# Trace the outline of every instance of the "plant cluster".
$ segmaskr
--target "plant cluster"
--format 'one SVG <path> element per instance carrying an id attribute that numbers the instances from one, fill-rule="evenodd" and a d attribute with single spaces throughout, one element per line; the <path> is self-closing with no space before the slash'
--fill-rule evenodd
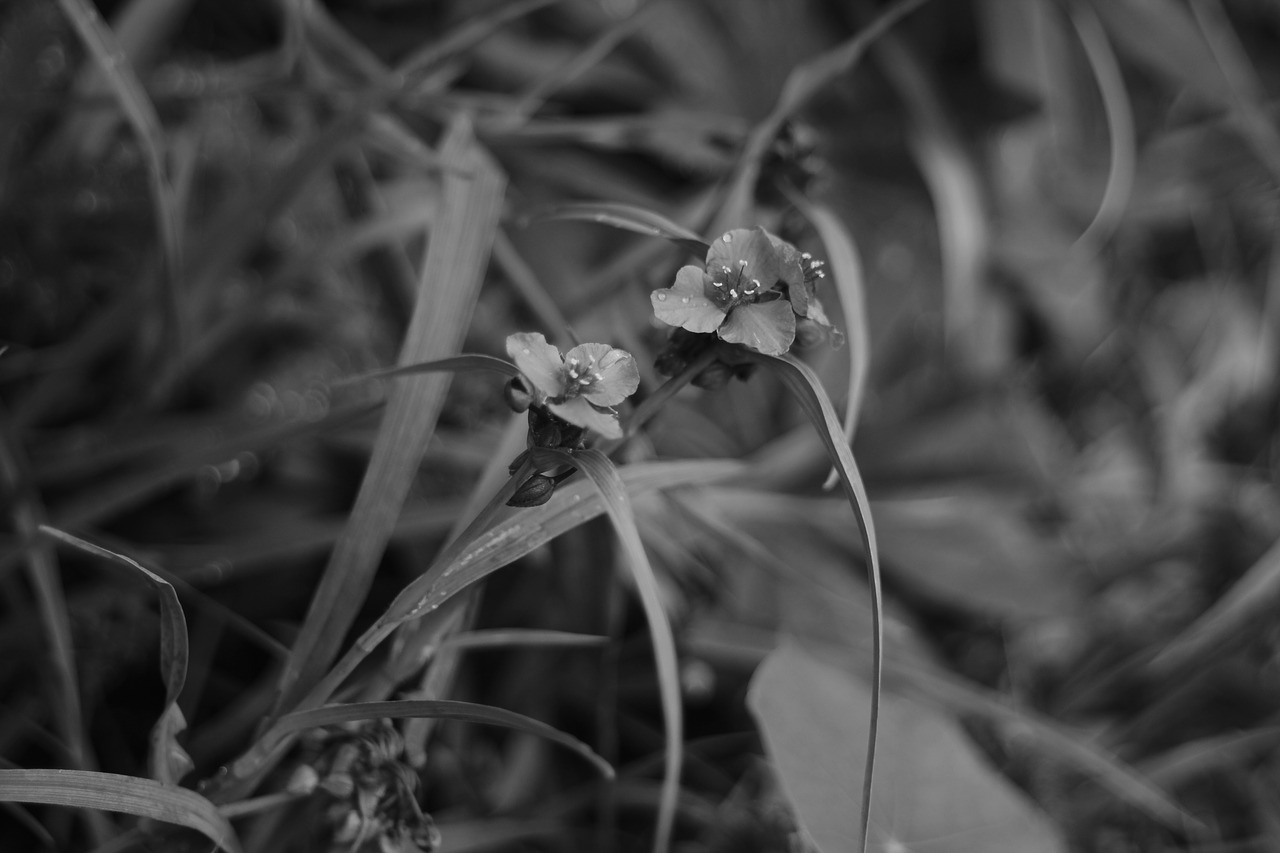
<path id="1" fill-rule="evenodd" d="M 1252 0 L 798 0 L 440 0 L 8 0 L 0 20 L 0 849 L 300 851 L 1002 851 L 1036 853 L 1278 849 L 1280 640 L 1271 617 L 1280 569 L 1280 317 L 1276 269 L 1280 17 Z"/>

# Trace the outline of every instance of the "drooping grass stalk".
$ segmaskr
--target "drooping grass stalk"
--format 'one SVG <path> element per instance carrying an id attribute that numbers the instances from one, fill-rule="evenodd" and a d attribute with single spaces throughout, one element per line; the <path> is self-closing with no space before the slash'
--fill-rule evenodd
<path id="1" fill-rule="evenodd" d="M 861 476 L 834 409 L 818 378 L 808 366 L 790 355 L 774 357 L 748 353 L 753 360 L 778 376 L 797 400 L 817 431 L 835 466 L 856 520 L 866 559 L 872 607 L 872 664 L 871 685 L 872 705 L 869 716 L 864 779 L 861 801 L 860 851 L 867 850 L 884 666 L 883 635 L 883 599 L 877 542 L 869 502 Z"/>

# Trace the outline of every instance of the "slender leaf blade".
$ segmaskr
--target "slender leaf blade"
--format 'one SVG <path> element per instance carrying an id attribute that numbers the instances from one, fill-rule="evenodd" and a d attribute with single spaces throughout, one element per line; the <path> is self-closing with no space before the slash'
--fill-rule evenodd
<path id="1" fill-rule="evenodd" d="M 164 708 L 151 730 L 149 764 L 152 777 L 163 784 L 175 786 L 193 766 L 191 758 L 177 742 L 176 736 L 187 727 L 178 701 L 186 680 L 189 655 L 189 643 L 186 622 L 182 606 L 173 585 L 132 558 L 48 525 L 41 525 L 40 532 L 46 536 L 89 554 L 133 570 L 147 580 L 156 590 L 159 601 L 160 623 L 160 669 L 166 693 Z"/>
<path id="2" fill-rule="evenodd" d="M 282 716 L 273 730 L 281 736 L 319 727 L 373 719 L 433 718 L 477 723 L 508 728 L 544 738 L 569 749 L 586 759 L 607 779 L 614 779 L 614 768 L 586 744 L 573 736 L 533 718 L 501 708 L 481 704 L 452 700 L 395 700 L 331 705 L 293 713 Z"/>
<path id="3" fill-rule="evenodd" d="M 150 779 L 100 772 L 53 769 L 0 769 L 0 801 L 37 803 L 125 813 L 184 826 L 200 832 L 228 853 L 239 853 L 241 846 L 232 827 L 209 800 L 188 789 L 171 787 Z"/>
<path id="4" fill-rule="evenodd" d="M 665 766 L 653 847 L 654 853 L 663 853 L 668 849 L 675 816 L 683 751 L 683 726 L 679 675 L 675 644 L 662 602 L 660 587 L 642 543 L 625 485 L 613 464 L 598 450 L 588 450 L 571 455 L 565 454 L 566 460 L 576 463 L 595 485 L 626 554 L 649 626 L 657 668 L 665 728 Z"/>
<path id="5" fill-rule="evenodd" d="M 855 516 L 867 561 L 868 580 L 872 595 L 872 706 L 868 719 L 867 745 L 865 756 L 861 844 L 858 849 L 865 850 L 868 836 L 869 810 L 872 794 L 883 668 L 883 599 L 877 541 L 870 511 L 870 503 L 851 449 L 844 439 L 840 424 L 831 404 L 817 377 L 808 366 L 788 355 L 777 357 L 756 357 L 758 361 L 771 369 L 783 382 L 798 401 L 820 436 L 836 468 Z"/>
<path id="6" fill-rule="evenodd" d="M 709 244 L 692 231 L 656 212 L 633 205 L 621 203 L 601 202 L 597 203 L 570 203 L 558 205 L 541 212 L 533 217 L 534 221 L 575 220 L 593 222 L 644 235 L 664 238 L 680 246 L 699 258 L 705 257 L 710 248 Z"/>
<path id="7" fill-rule="evenodd" d="M 280 682 L 278 710 L 293 707 L 331 665 L 347 631 L 362 604 L 443 405 L 450 376 L 428 375 L 396 384 L 347 526 L 335 547 Z M 399 360 L 404 364 L 454 355 L 462 343 L 485 271 L 505 191 L 505 178 L 498 167 L 476 142 L 465 119 L 452 125 L 441 148 L 444 161 L 452 167 L 445 172 L 443 206 L 452 213 L 442 218 L 430 235 L 422 274 L 421 291 Z"/>

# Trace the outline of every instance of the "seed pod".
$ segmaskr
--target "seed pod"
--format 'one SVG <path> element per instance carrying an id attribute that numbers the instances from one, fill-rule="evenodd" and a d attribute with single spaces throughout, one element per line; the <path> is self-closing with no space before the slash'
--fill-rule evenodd
<path id="1" fill-rule="evenodd" d="M 555 489 L 556 481 L 550 477 L 540 474 L 534 474 L 520 486 L 516 492 L 507 502 L 507 506 L 518 507 L 535 507 L 546 503 L 551 497 Z"/>
<path id="2" fill-rule="evenodd" d="M 528 410 L 534 399 L 533 394 L 523 376 L 519 376 L 511 378 L 504 388 L 504 399 L 508 406 L 516 413 L 522 413 Z"/>

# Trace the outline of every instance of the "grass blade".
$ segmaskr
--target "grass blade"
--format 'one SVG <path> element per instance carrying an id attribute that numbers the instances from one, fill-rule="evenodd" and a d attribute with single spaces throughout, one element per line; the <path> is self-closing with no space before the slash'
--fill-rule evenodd
<path id="1" fill-rule="evenodd" d="M 424 373 L 443 372 L 490 372 L 509 377 L 520 376 L 520 371 L 515 366 L 503 359 L 479 354 L 463 354 L 458 356 L 417 363 L 405 366 L 373 371 L 349 378 L 335 384 L 335 387 L 370 380 L 396 378 Z"/>
<path id="2" fill-rule="evenodd" d="M 530 472 L 515 474 L 479 516 L 430 569 L 403 590 L 374 625 L 353 646 L 306 700 L 317 706 L 325 701 L 362 659 L 374 650 L 399 624 L 431 612 L 474 583 L 605 511 L 599 490 L 590 482 L 572 481 L 557 489 L 548 504 L 523 510 L 494 525 L 493 518 Z M 727 478 L 743 472 L 740 462 L 709 460 L 700 462 L 647 463 L 628 466 L 620 471 L 627 490 L 634 494 Z M 273 760 L 281 741 L 270 731 L 233 764 L 223 783 L 209 796 L 217 802 L 231 802 L 253 785 Z"/>
<path id="3" fill-rule="evenodd" d="M 239 853 L 241 847 L 232 827 L 209 800 L 190 790 L 166 786 L 153 780 L 100 772 L 47 769 L 0 769 L 0 801 L 38 803 L 124 813 L 185 826 L 200 832 L 228 853 Z"/>
<path id="4" fill-rule="evenodd" d="M 657 822 L 652 850 L 656 853 L 664 853 L 669 847 L 677 803 L 683 750 L 683 723 L 678 665 L 674 640 L 662 603 L 660 588 L 643 546 L 624 482 L 608 457 L 595 449 L 564 455 L 565 461 L 578 466 L 595 485 L 626 554 L 649 626 L 658 674 L 665 728 L 665 767 Z"/>
<path id="5" fill-rule="evenodd" d="M 273 730 L 281 736 L 319 727 L 373 719 L 433 718 L 478 723 L 512 729 L 541 737 L 570 749 L 587 760 L 607 779 L 614 779 L 615 773 L 611 765 L 580 740 L 545 723 L 505 709 L 475 703 L 447 700 L 399 700 L 332 705 L 282 716 Z"/>
<path id="6" fill-rule="evenodd" d="M 178 700 L 186 680 L 189 652 L 187 628 L 182 606 L 173 585 L 131 558 L 50 526 L 41 524 L 40 532 L 46 536 L 89 554 L 129 568 L 139 573 L 155 587 L 159 598 L 160 624 L 160 667 L 165 689 L 164 710 L 152 728 L 149 766 L 152 777 L 163 784 L 175 787 L 183 775 L 192 768 L 193 762 L 176 740 L 176 735 L 186 728 L 186 722 L 178 705 Z"/>
<path id="7" fill-rule="evenodd" d="M 1070 16 L 1097 83 L 1108 123 L 1110 162 L 1104 193 L 1093 219 L 1076 243 L 1094 249 L 1101 246 L 1119 227 L 1132 193 L 1137 166 L 1137 141 L 1133 110 L 1120 65 L 1101 21 L 1091 5 L 1079 2 L 1070 4 Z"/>
<path id="8" fill-rule="evenodd" d="M 575 220 L 592 222 L 643 235 L 664 238 L 680 246 L 699 258 L 705 257 L 710 248 L 697 234 L 660 214 L 634 205 L 610 202 L 589 203 L 585 202 L 556 205 L 533 215 L 531 221 Z"/>
<path id="9" fill-rule="evenodd" d="M 10 514 L 16 532 L 28 542 L 28 547 L 15 550 L 16 555 L 25 557 L 27 572 L 50 648 L 54 671 L 56 706 L 54 713 L 58 730 L 64 740 L 74 767 L 91 771 L 95 763 L 84 725 L 82 701 L 76 667 L 72 633 L 66 598 L 54 550 L 37 536 L 45 517 L 44 508 L 26 473 L 25 461 L 4 410 L 0 407 L 0 489 L 11 498 Z M 110 835 L 110 829 L 101 815 L 86 815 L 86 822 L 95 839 L 101 841 Z"/>
<path id="10" fill-rule="evenodd" d="M 348 523 L 333 552 L 282 677 L 277 710 L 293 707 L 329 668 L 364 599 L 441 410 L 451 377 L 432 375 L 400 383 L 393 388 L 386 416 Z M 461 345 L 486 267 L 504 194 L 505 180 L 497 166 L 475 143 L 468 123 L 461 119 L 450 128 L 442 147 L 443 160 L 451 167 L 445 171 L 442 208 L 447 211 L 429 237 L 422 276 L 421 291 L 400 357 L 403 364 L 453 355 Z"/>
<path id="11" fill-rule="evenodd" d="M 788 355 L 778 357 L 756 356 L 756 360 L 779 377 L 798 401 L 820 436 L 837 469 L 856 520 L 867 561 L 868 581 L 872 596 L 872 706 L 869 717 L 862 803 L 862 820 L 860 850 L 866 850 L 868 831 L 883 672 L 883 601 L 878 551 L 868 497 L 851 450 L 844 439 L 836 414 L 817 377 L 808 366 Z"/>
<path id="12" fill-rule="evenodd" d="M 1239 639 L 1250 636 L 1250 628 L 1274 617 L 1276 604 L 1280 599 L 1280 543 L 1274 545 L 1220 598 L 1204 613 L 1178 636 L 1161 649 L 1149 666 L 1156 672 L 1167 676 L 1221 652 Z"/>
<path id="13" fill-rule="evenodd" d="M 847 443 L 852 441 L 861 409 L 870 359 L 870 334 L 868 329 L 863 270 L 857 247 L 846 227 L 828 206 L 810 203 L 796 193 L 791 200 L 816 229 L 825 249 L 827 263 L 838 295 L 844 319 L 845 335 L 849 350 L 849 375 L 843 429 Z M 831 488 L 839 477 L 834 467 L 823 488 Z"/>
<path id="14" fill-rule="evenodd" d="M 87 0 L 58 0 L 90 55 L 100 67 L 106 83 L 114 95 L 138 139 L 147 165 L 149 186 L 154 207 L 155 226 L 161 250 L 171 332 L 180 334 L 181 313 L 178 306 L 177 280 L 183 265 L 182 233 L 180 213 L 166 162 L 166 149 L 163 131 L 157 112 L 134 71 L 128 57 L 94 6 Z"/>
<path id="15" fill-rule="evenodd" d="M 515 646 L 525 648 L 557 648 L 598 647 L 609 642 L 609 636 L 542 629 L 482 629 L 458 634 L 444 641 L 442 646 L 457 650 L 505 648 Z"/>

